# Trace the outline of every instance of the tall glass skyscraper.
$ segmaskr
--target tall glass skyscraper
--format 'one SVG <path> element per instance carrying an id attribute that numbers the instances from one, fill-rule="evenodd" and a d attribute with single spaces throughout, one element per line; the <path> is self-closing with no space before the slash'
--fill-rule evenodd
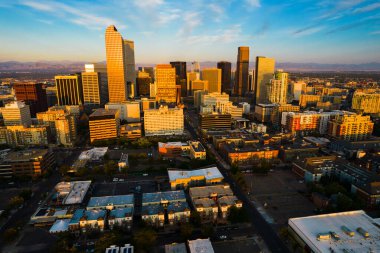
<path id="1" fill-rule="evenodd" d="M 268 103 L 269 101 L 269 93 L 268 95 L 269 90 L 270 82 L 273 78 L 275 66 L 275 60 L 271 58 L 261 57 L 263 56 L 258 56 L 256 59 L 255 83 L 255 103 L 257 104 L 264 103 Z"/>
<path id="2" fill-rule="evenodd" d="M 240 96 L 245 96 L 248 91 L 249 66 L 249 47 L 245 46 L 238 47 L 237 63 L 235 75 L 235 79 L 234 94 Z"/>

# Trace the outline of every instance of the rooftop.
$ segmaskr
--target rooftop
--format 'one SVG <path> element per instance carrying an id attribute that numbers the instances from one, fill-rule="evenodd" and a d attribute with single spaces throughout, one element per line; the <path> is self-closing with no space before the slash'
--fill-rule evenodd
<path id="1" fill-rule="evenodd" d="M 104 157 L 104 156 L 107 152 L 108 151 L 108 147 L 96 147 L 98 148 L 93 148 L 89 150 L 85 151 L 84 151 L 80 154 L 78 159 L 81 160 L 100 160 L 100 158 Z"/>
<path id="2" fill-rule="evenodd" d="M 187 249 L 185 243 L 172 243 L 174 244 L 169 244 L 165 245 L 165 253 L 187 253 Z"/>
<path id="3" fill-rule="evenodd" d="M 234 195 L 229 185 L 225 184 L 226 185 L 215 185 L 209 186 L 193 187 L 189 189 L 189 193 L 192 198 L 208 198 L 215 194 L 219 197 L 226 196 L 234 196 Z"/>
<path id="4" fill-rule="evenodd" d="M 64 196 L 64 198 L 62 202 L 62 204 L 66 205 L 75 204 L 81 204 L 90 186 L 91 182 L 92 181 L 73 181 L 71 182 L 61 182 L 57 184 L 55 188 L 59 195 Z"/>
<path id="5" fill-rule="evenodd" d="M 160 203 L 163 201 L 171 202 L 175 201 L 180 202 L 186 202 L 186 198 L 185 194 L 183 190 L 179 190 L 175 191 L 160 192 L 148 193 L 143 193 L 142 200 L 143 205 L 150 204 Z"/>
<path id="6" fill-rule="evenodd" d="M 133 193 L 128 195 L 120 195 L 108 196 L 96 197 L 92 197 L 89 201 L 87 207 L 87 209 L 92 208 L 96 208 L 96 207 L 100 208 L 104 208 L 107 206 L 121 206 L 119 205 L 125 206 L 123 205 L 133 206 L 134 204 L 134 197 Z"/>
<path id="7" fill-rule="evenodd" d="M 5 159 L 6 161 L 17 162 L 27 161 L 34 160 L 40 158 L 44 156 L 48 153 L 48 149 L 29 149 L 27 150 L 10 152 L 6 155 Z"/>
<path id="8" fill-rule="evenodd" d="M 172 202 L 174 203 L 169 203 L 167 207 L 168 212 L 184 212 L 186 210 L 190 211 L 190 210 L 189 206 L 187 202 Z"/>
<path id="9" fill-rule="evenodd" d="M 158 142 L 158 147 L 161 148 L 172 148 L 179 147 L 188 146 L 188 144 L 187 143 L 177 142 L 169 142 L 165 143 L 161 142 Z"/>
<path id="10" fill-rule="evenodd" d="M 181 170 L 171 170 L 173 169 L 168 170 L 169 180 L 170 182 L 175 181 L 178 179 L 185 179 L 189 178 L 194 177 L 204 176 L 206 180 L 218 179 L 219 178 L 223 179 L 224 178 L 220 171 L 219 171 L 217 167 L 210 167 L 212 168 L 207 168 L 189 171 Z"/>
<path id="11" fill-rule="evenodd" d="M 108 109 L 100 108 L 95 111 L 89 116 L 90 120 L 93 119 L 95 120 L 99 118 L 99 119 L 106 118 L 114 118 L 118 112 L 118 110 L 116 109 Z"/>
<path id="12" fill-rule="evenodd" d="M 361 211 L 355 211 L 336 213 L 289 219 L 288 224 L 311 249 L 314 252 L 380 252 L 380 228 L 374 224 L 376 222 L 363 211 L 360 210 Z M 324 239 L 318 239 L 318 234 L 327 235 Z M 333 233 L 337 235 L 339 239 L 334 239 Z M 365 233 L 368 233 L 368 238 L 365 237 Z M 354 235 L 350 237 L 348 234 Z"/>
<path id="13" fill-rule="evenodd" d="M 117 218 L 121 218 L 128 217 L 133 215 L 133 207 L 126 207 L 124 208 L 118 208 L 111 210 L 109 217 Z"/>
<path id="14" fill-rule="evenodd" d="M 64 219 L 60 220 L 56 220 L 54 224 L 52 226 L 49 231 L 51 233 L 55 233 L 64 232 L 68 231 L 69 223 L 70 223 L 70 219 Z"/>
<path id="15" fill-rule="evenodd" d="M 211 243 L 209 239 L 197 239 L 195 240 L 189 240 L 188 243 L 190 251 L 190 253 L 214 253 L 214 251 Z"/>
<path id="16" fill-rule="evenodd" d="M 192 148 L 195 152 L 204 152 L 206 151 L 202 144 L 200 143 L 202 142 L 196 141 L 190 141 L 189 143 Z"/>

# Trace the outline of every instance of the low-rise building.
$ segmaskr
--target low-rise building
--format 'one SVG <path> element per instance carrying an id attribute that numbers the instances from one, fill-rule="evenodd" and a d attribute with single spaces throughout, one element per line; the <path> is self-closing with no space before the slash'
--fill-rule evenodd
<path id="1" fill-rule="evenodd" d="M 289 219 L 288 224 L 290 234 L 299 245 L 302 252 L 312 252 L 316 253 L 333 252 L 378 252 L 380 249 L 380 242 L 378 238 L 380 235 L 380 229 L 377 222 L 360 209 L 359 211 L 352 211 L 319 215 Z"/>
<path id="2" fill-rule="evenodd" d="M 206 159 L 206 150 L 201 143 L 202 142 L 196 141 L 189 141 L 190 149 L 190 158 L 193 159 L 198 159 L 202 160 Z"/>
<path id="3" fill-rule="evenodd" d="M 238 208 L 242 208 L 242 201 L 238 200 L 227 183 L 223 185 L 215 185 L 209 186 L 193 187 L 189 189 L 189 194 L 193 205 L 197 212 L 200 213 L 202 220 L 207 221 L 215 221 L 217 218 L 226 219 L 228 215 L 230 206 L 235 206 Z"/>
<path id="4" fill-rule="evenodd" d="M 83 232 L 87 232 L 93 230 L 98 230 L 103 231 L 105 226 L 106 216 L 106 210 L 98 209 L 91 210 L 77 209 L 74 214 L 72 219 L 70 221 L 69 226 L 69 230 L 77 230 L 81 229 Z"/>
<path id="5" fill-rule="evenodd" d="M 128 195 L 116 195 L 110 196 L 94 197 L 90 198 L 86 209 L 88 210 L 97 209 L 103 209 L 112 210 L 118 208 L 125 208 L 129 207 L 133 208 L 134 206 L 134 197 L 133 193 Z"/>
<path id="6" fill-rule="evenodd" d="M 188 171 L 172 169 L 168 169 L 169 180 L 170 184 L 172 190 L 187 188 L 192 186 L 209 185 L 218 184 L 222 182 L 224 178 L 220 172 L 217 167 L 212 167 L 208 168 L 201 169 Z"/>
<path id="7" fill-rule="evenodd" d="M 115 208 L 109 212 L 108 221 L 109 228 L 112 229 L 116 226 L 121 227 L 125 227 L 129 229 L 132 227 L 133 215 L 134 210 L 133 207 L 125 207 L 121 208 Z"/>
<path id="8" fill-rule="evenodd" d="M 162 106 L 158 109 L 150 109 L 144 111 L 144 126 L 145 136 L 164 135 L 182 135 L 184 132 L 184 118 L 183 109 L 179 108 L 169 108 L 166 106 Z"/>
<path id="9" fill-rule="evenodd" d="M 231 129 L 231 114 L 225 113 L 218 113 L 212 112 L 214 113 L 200 113 L 199 116 L 199 126 L 202 130 L 221 129 Z"/>
<path id="10" fill-rule="evenodd" d="M 22 125 L 15 126 L 0 127 L 0 144 L 7 144 L 14 147 L 21 146 L 47 146 L 49 143 L 49 132 L 46 126 L 34 126 L 26 127 Z"/>
<path id="11" fill-rule="evenodd" d="M 189 221 L 190 213 L 190 209 L 187 203 L 185 194 L 183 190 L 176 191 L 159 192 L 151 193 L 143 193 L 142 200 L 142 209 L 141 213 L 142 217 L 142 220 L 152 225 L 157 227 L 164 226 L 165 222 L 165 217 L 167 217 L 167 222 L 171 225 L 175 224 Z"/>
<path id="12" fill-rule="evenodd" d="M 59 205 L 59 204 L 66 205 L 78 205 L 82 203 L 90 187 L 91 183 L 91 181 L 78 181 L 64 182 L 64 181 L 59 183 L 55 186 L 56 196 L 56 204 Z"/>
<path id="13" fill-rule="evenodd" d="M 214 253 L 214 250 L 211 243 L 209 239 L 198 239 L 194 240 L 189 240 L 188 243 L 190 253 Z"/>
<path id="14" fill-rule="evenodd" d="M 190 149 L 190 145 L 188 143 L 178 142 L 166 142 L 168 143 L 159 142 L 158 145 L 158 150 L 161 157 L 166 158 L 173 158 L 177 157 L 184 156 L 188 155 Z"/>
<path id="15" fill-rule="evenodd" d="M 260 122 L 265 123 L 270 122 L 271 118 L 271 115 L 274 109 L 277 105 L 278 104 L 257 104 L 255 107 L 254 117 Z"/>
<path id="16" fill-rule="evenodd" d="M 141 123 L 131 123 L 129 124 L 125 124 L 120 126 L 120 136 L 123 137 L 128 140 L 135 140 L 141 138 L 142 134 L 141 125 Z"/>

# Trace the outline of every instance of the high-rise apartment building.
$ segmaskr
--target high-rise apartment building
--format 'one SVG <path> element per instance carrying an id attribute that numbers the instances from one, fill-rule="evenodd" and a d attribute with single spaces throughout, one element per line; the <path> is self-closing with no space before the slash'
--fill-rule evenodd
<path id="1" fill-rule="evenodd" d="M 245 96 L 248 91 L 248 87 L 249 65 L 249 47 L 243 46 L 238 48 L 237 63 L 235 75 L 235 80 L 234 93 L 239 96 Z"/>
<path id="2" fill-rule="evenodd" d="M 302 81 L 297 81 L 299 82 L 295 82 L 291 83 L 291 92 L 292 90 L 291 99 L 294 100 L 298 101 L 300 100 L 300 96 L 305 92 L 306 88 L 306 83 Z"/>
<path id="3" fill-rule="evenodd" d="M 19 82 L 21 83 L 17 83 L 13 84 L 13 88 L 15 92 L 16 99 L 19 101 L 24 101 L 30 108 L 30 113 L 32 117 L 35 117 L 37 112 L 47 111 L 47 100 L 46 91 L 41 83 L 27 82 Z"/>
<path id="4" fill-rule="evenodd" d="M 332 137 L 341 140 L 354 141 L 358 141 L 365 140 L 371 137 L 373 131 L 374 123 L 371 121 L 370 116 L 366 116 L 353 114 L 346 114 L 344 115 L 339 115 L 333 119 L 329 121 L 328 134 Z"/>
<path id="5" fill-rule="evenodd" d="M 120 126 L 119 111 L 111 109 L 107 110 L 108 109 L 99 108 L 89 116 L 89 121 L 90 139 L 91 143 L 98 140 L 104 140 L 117 138 L 119 136 Z"/>
<path id="6" fill-rule="evenodd" d="M 217 63 L 217 68 L 220 69 L 221 69 L 222 75 L 221 73 L 222 77 L 221 92 L 224 92 L 230 94 L 231 92 L 231 62 L 223 61 Z"/>
<path id="7" fill-rule="evenodd" d="M 81 79 L 81 75 L 80 74 L 77 74 L 73 75 L 65 75 L 55 76 L 55 82 L 57 90 L 57 95 L 58 105 L 83 105 L 83 92 Z"/>
<path id="8" fill-rule="evenodd" d="M 150 78 L 151 77 L 153 83 L 155 79 L 155 72 L 153 67 L 140 67 L 139 66 L 138 71 L 143 72 L 149 73 Z"/>
<path id="9" fill-rule="evenodd" d="M 71 115 L 66 114 L 66 115 L 56 118 L 54 122 L 55 123 L 56 137 L 56 141 L 57 145 L 69 146 L 70 147 L 74 146 L 77 136 L 75 117 Z"/>
<path id="10" fill-rule="evenodd" d="M 183 109 L 179 108 L 169 108 L 166 106 L 162 106 L 158 109 L 144 110 L 144 124 L 145 136 L 162 135 L 182 135 L 184 131 L 184 118 Z"/>
<path id="11" fill-rule="evenodd" d="M 217 92 L 221 93 L 222 70 L 217 68 L 211 68 L 207 69 L 203 69 L 202 72 L 202 80 L 204 80 L 208 81 L 208 91 L 211 92 Z"/>
<path id="12" fill-rule="evenodd" d="M 136 83 L 136 73 L 135 62 L 134 45 L 134 41 L 128 40 L 124 40 L 124 55 L 126 70 L 127 91 L 127 96 L 131 98 L 133 98 L 136 94 L 137 90 Z"/>
<path id="13" fill-rule="evenodd" d="M 186 82 L 187 77 L 186 62 L 176 61 L 174 62 L 170 62 L 170 65 L 175 68 L 176 72 L 176 84 L 181 86 L 181 97 L 183 97 L 187 96 L 187 80 Z"/>
<path id="14" fill-rule="evenodd" d="M 259 56 L 256 59 L 255 81 L 255 103 L 257 104 L 264 103 L 268 103 L 269 98 L 268 94 L 269 90 L 268 88 L 270 83 L 270 80 L 273 78 L 275 66 L 275 60 L 271 58 L 268 58 Z"/>
<path id="15" fill-rule="evenodd" d="M 150 84 L 152 83 L 152 79 L 149 73 L 147 72 L 145 72 L 139 71 L 137 77 L 136 81 L 137 87 L 137 92 L 139 96 L 149 96 L 150 94 Z"/>
<path id="16" fill-rule="evenodd" d="M 356 91 L 353 96 L 352 101 L 352 109 L 358 111 L 358 112 L 374 114 L 375 113 L 380 113 L 380 93 L 366 93 L 358 91 Z"/>
<path id="17" fill-rule="evenodd" d="M 119 102 L 127 100 L 127 69 L 126 65 L 127 63 L 126 58 L 125 47 L 126 47 L 122 36 L 117 30 L 115 26 L 111 25 L 112 26 L 107 27 L 105 34 L 106 56 L 107 66 L 108 82 L 109 102 Z"/>
<path id="18" fill-rule="evenodd" d="M 47 126 L 32 126 L 28 127 L 21 125 L 16 125 L 12 126 L 0 127 L 0 143 L 7 144 L 14 147 L 21 146 L 38 146 L 45 145 L 45 146 L 49 144 L 49 138 Z"/>
<path id="19" fill-rule="evenodd" d="M 81 77 L 82 75 L 82 83 L 84 104 L 87 108 L 91 109 L 98 108 L 104 105 L 108 100 L 108 89 L 107 70 L 104 64 L 97 63 L 95 64 L 85 64 L 85 72 L 82 72 Z"/>
<path id="20" fill-rule="evenodd" d="M 176 75 L 175 68 L 174 68 L 169 64 L 161 64 L 157 65 L 155 70 L 156 74 L 155 73 L 156 79 L 155 83 L 156 97 L 156 101 L 161 102 L 171 103 L 175 103 L 176 101 L 176 95 L 177 91 L 176 84 Z"/>
<path id="21" fill-rule="evenodd" d="M 3 107 L 1 108 L 1 112 L 3 116 L 4 124 L 6 126 L 10 126 L 21 125 L 27 127 L 31 126 L 31 117 L 30 112 L 29 105 L 27 105 L 23 102 L 19 101 L 14 101 L 12 102 L 7 104 Z"/>
<path id="22" fill-rule="evenodd" d="M 287 103 L 287 99 L 288 79 L 288 73 L 283 72 L 282 70 L 278 70 L 275 74 L 273 79 L 270 80 L 269 91 L 268 96 L 269 94 L 269 103 L 285 104 Z"/>

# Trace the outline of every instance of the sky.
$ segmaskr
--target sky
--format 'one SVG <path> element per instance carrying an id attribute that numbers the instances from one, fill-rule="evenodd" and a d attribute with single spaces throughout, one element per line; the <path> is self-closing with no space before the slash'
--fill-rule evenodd
<path id="1" fill-rule="evenodd" d="M 373 62 L 380 62 L 380 0 L 248 0 L 61 0 L 0 0 L 0 61 L 49 61 L 62 60 L 95 62 L 105 60 L 104 32 L 108 25 L 115 25 L 124 38 L 135 41 L 135 55 L 136 63 L 166 63 L 177 60 L 186 61 L 236 61 L 238 46 L 250 46 L 250 60 L 259 55 L 275 58 L 279 62 L 299 62 L 355 64 Z"/>

